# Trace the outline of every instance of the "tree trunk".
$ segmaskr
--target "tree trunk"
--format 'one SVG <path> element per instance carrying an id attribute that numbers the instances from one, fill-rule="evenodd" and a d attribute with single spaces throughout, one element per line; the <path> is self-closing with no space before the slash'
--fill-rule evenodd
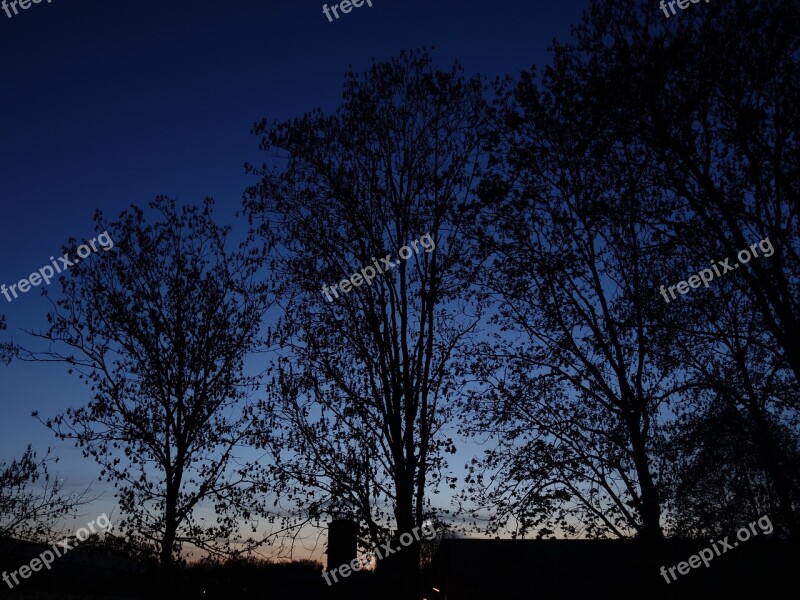
<path id="1" fill-rule="evenodd" d="M 177 503 L 178 499 L 177 486 L 168 475 L 167 484 L 167 494 L 165 512 L 165 523 L 164 534 L 162 538 L 159 558 L 162 576 L 162 590 L 172 593 L 176 584 L 174 555 L 173 552 L 177 535 Z"/>

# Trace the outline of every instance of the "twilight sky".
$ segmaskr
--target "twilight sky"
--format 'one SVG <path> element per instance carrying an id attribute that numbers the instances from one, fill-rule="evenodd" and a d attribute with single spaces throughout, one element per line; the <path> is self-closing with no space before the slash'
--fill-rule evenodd
<path id="1" fill-rule="evenodd" d="M 93 238 L 92 214 L 98 207 L 112 219 L 132 203 L 143 205 L 160 193 L 194 204 L 211 195 L 217 202 L 216 217 L 243 232 L 243 223 L 235 219 L 243 190 L 254 181 L 244 174 L 243 163 L 264 160 L 250 131 L 254 120 L 296 117 L 316 107 L 332 112 L 340 101 L 343 76 L 349 65 L 362 72 L 374 60 L 385 60 L 405 49 L 435 46 L 434 59 L 445 69 L 458 57 L 469 74 L 478 72 L 491 79 L 548 61 L 547 48 L 554 37 L 565 39 L 584 6 L 583 0 L 548 2 L 524 0 L 373 0 L 330 23 L 317 0 L 230 0 L 221 3 L 204 0 L 54 0 L 33 5 L 10 19 L 0 10 L 0 90 L 3 100 L 0 110 L 0 283 L 13 284 L 49 263 L 69 237 Z M 49 445 L 61 459 L 58 470 L 72 488 L 82 488 L 97 478 L 98 466 L 58 440 L 29 414 L 37 409 L 45 419 L 85 400 L 87 389 L 61 365 L 18 363 L 0 369 L 0 461 L 19 457 L 29 442 L 42 453 Z M 10 330 L 1 334 L 30 345 L 22 329 L 42 329 L 48 304 L 35 289 L 10 302 L 0 295 L 0 314 L 6 316 Z M 96 506 L 84 510 L 92 516 L 114 509 L 113 491 L 94 481 L 93 490 L 106 493 Z M 60 288 L 56 281 L 47 289 L 56 298 Z M 463 463 L 461 452 L 452 464 Z"/>

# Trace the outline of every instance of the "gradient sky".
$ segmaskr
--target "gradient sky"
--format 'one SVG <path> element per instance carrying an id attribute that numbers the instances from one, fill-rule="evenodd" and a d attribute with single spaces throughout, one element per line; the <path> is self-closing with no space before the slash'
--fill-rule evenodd
<path id="1" fill-rule="evenodd" d="M 13 284 L 49 262 L 69 237 L 93 238 L 92 214 L 98 207 L 111 218 L 133 203 L 143 205 L 160 193 L 194 204 L 209 195 L 216 199 L 218 220 L 234 224 L 244 188 L 254 181 L 244 173 L 243 163 L 264 160 L 250 131 L 254 121 L 290 118 L 317 107 L 330 112 L 340 103 L 343 76 L 349 65 L 361 72 L 374 60 L 386 60 L 404 49 L 435 46 L 434 59 L 445 69 L 457 57 L 469 74 L 480 73 L 490 78 L 546 63 L 552 38 L 565 39 L 586 3 L 582 1 L 474 0 L 374 0 L 330 23 L 322 12 L 322 1 L 229 0 L 221 3 L 204 0 L 54 0 L 35 4 L 10 19 L 0 10 L 0 207 L 0 283 Z M 46 418 L 86 400 L 87 389 L 61 365 L 18 363 L 0 369 L 0 461 L 19 457 L 30 442 L 41 452 L 50 446 L 61 459 L 58 470 L 72 488 L 82 488 L 97 478 L 98 466 L 58 440 L 29 414 L 36 409 Z M 7 315 L 10 336 L 22 343 L 33 343 L 21 330 L 43 328 L 48 305 L 36 289 L 9 303 L 0 295 L 0 315 Z M 93 490 L 106 493 L 96 506 L 83 509 L 90 518 L 114 508 L 113 492 L 96 481 Z M 48 290 L 56 296 L 60 288 L 56 282 Z M 452 463 L 463 464 L 461 453 Z"/>

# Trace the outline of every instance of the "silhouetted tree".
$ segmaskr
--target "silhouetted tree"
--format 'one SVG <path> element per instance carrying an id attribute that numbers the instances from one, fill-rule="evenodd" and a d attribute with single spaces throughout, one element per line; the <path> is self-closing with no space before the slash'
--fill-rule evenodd
<path id="1" fill-rule="evenodd" d="M 593 129 L 592 116 L 582 110 L 583 99 L 572 97 L 567 57 L 558 55 L 539 87 L 530 73 L 515 86 L 500 86 L 495 119 L 499 131 L 492 175 L 484 180 L 482 210 L 475 220 L 475 235 L 482 239 L 487 258 L 485 279 L 497 302 L 495 343 L 477 355 L 475 371 L 480 373 L 486 389 L 474 394 L 472 433 L 491 434 L 497 443 L 482 463 L 473 464 L 468 482 L 483 486 L 496 510 L 489 523 L 495 531 L 515 518 L 520 535 L 538 527 L 540 536 L 559 529 L 575 534 L 628 536 L 636 533 L 654 545 L 660 542 L 667 434 L 664 412 L 682 385 L 674 361 L 664 360 L 659 346 L 665 341 L 654 335 L 654 317 L 663 311 L 663 301 L 652 293 L 662 259 L 651 249 L 658 244 L 657 233 L 640 226 L 670 209 L 670 199 L 652 194 L 641 185 L 641 171 L 627 152 Z M 488 481 L 482 472 L 485 467 L 496 474 Z"/>
<path id="2" fill-rule="evenodd" d="M 81 506 L 89 503 L 95 499 L 89 495 L 89 490 L 68 494 L 64 492 L 65 481 L 55 476 L 51 476 L 48 470 L 48 463 L 55 463 L 59 459 L 51 457 L 49 448 L 42 459 L 38 459 L 36 453 L 29 444 L 21 458 L 13 460 L 9 463 L 5 461 L 0 462 L 0 537 L 11 537 L 36 541 L 46 540 L 51 538 L 58 523 Z"/>
<path id="3" fill-rule="evenodd" d="M 56 477 L 52 477 L 48 471 L 48 464 L 58 462 L 57 458 L 51 457 L 49 448 L 42 459 L 38 459 L 30 444 L 21 457 L 10 462 L 0 461 L 0 537 L 12 537 L 31 540 L 41 540 L 52 534 L 58 522 L 79 507 L 90 502 L 89 490 L 68 494 L 64 492 L 65 481 Z M 11 343 L 3 342 L 0 346 L 0 363 L 9 363 L 17 350 Z M 5 315 L 0 315 L 0 331 L 6 329 Z"/>
<path id="4" fill-rule="evenodd" d="M 72 408 L 46 423 L 60 439 L 71 439 L 102 466 L 101 477 L 115 484 L 124 518 L 119 524 L 135 544 L 147 543 L 156 551 L 167 575 L 184 542 L 212 552 L 228 550 L 240 527 L 253 517 L 255 487 L 250 482 L 252 466 L 238 460 L 238 452 L 254 428 L 248 397 L 260 377 L 245 374 L 245 358 L 260 347 L 259 328 L 268 304 L 267 291 L 258 281 L 258 267 L 247 258 L 244 248 L 233 251 L 227 248 L 229 228 L 217 225 L 212 218 L 212 201 L 178 210 L 173 201 L 161 197 L 149 205 L 161 218 L 149 224 L 138 206 L 122 213 L 119 221 L 107 225 L 99 211 L 95 218 L 99 231 L 105 231 L 115 245 L 111 251 L 93 254 L 73 266 L 69 278 L 62 278 L 63 295 L 49 315 L 50 329 L 38 335 L 55 344 L 52 350 L 33 355 L 39 359 L 67 362 L 91 387 L 91 398 L 86 405 Z M 210 523 L 202 523 L 197 510 L 212 505 L 217 517 Z"/>
<path id="5" fill-rule="evenodd" d="M 539 81 L 535 73 L 524 73 L 513 94 L 501 93 L 498 109 L 498 174 L 485 182 L 485 197 L 493 201 L 498 221 L 489 237 L 500 261 L 495 289 L 506 304 L 499 323 L 535 342 L 528 365 L 535 377 L 524 379 L 518 366 L 510 362 L 511 384 L 502 379 L 495 390 L 507 403 L 492 412 L 506 424 L 506 450 L 489 458 L 510 468 L 506 491 L 523 504 L 532 500 L 514 481 L 534 482 L 539 490 L 560 484 L 581 495 L 588 512 L 611 529 L 608 515 L 622 514 L 624 522 L 650 537 L 659 537 L 659 516 L 674 524 L 693 521 L 671 511 L 687 509 L 695 472 L 735 473 L 754 478 L 746 485 L 768 483 L 758 502 L 775 503 L 785 525 L 796 532 L 797 450 L 799 282 L 798 193 L 800 186 L 798 85 L 798 5 L 794 2 L 733 2 L 707 6 L 667 22 L 649 1 L 612 5 L 593 1 L 570 43 L 555 43 L 553 64 Z M 709 260 L 730 257 L 769 236 L 775 255 L 754 260 L 667 305 L 659 290 L 707 267 Z M 737 451 L 708 453 L 688 447 L 716 413 L 748 435 L 752 468 L 736 469 Z M 529 449 L 539 456 L 517 456 L 522 419 L 544 433 Z M 547 461 L 563 470 L 575 469 L 576 479 L 553 477 Z M 597 503 L 598 497 L 617 498 L 608 512 Z M 676 467 L 648 475 L 656 463 Z M 662 418 L 675 424 L 665 439 Z M 562 498 L 541 496 L 546 508 Z M 737 513 L 730 513 L 715 520 L 727 524 Z M 597 482 L 586 491 L 575 482 Z M 615 485 L 601 485 L 613 472 Z M 565 426 L 578 438 L 562 437 Z M 481 424 L 493 423 L 487 410 Z"/>
<path id="6" fill-rule="evenodd" d="M 255 229 L 272 250 L 269 265 L 278 292 L 285 299 L 284 312 L 274 332 L 275 340 L 286 349 L 277 365 L 277 380 L 267 402 L 279 406 L 288 448 L 297 454 L 281 463 L 287 477 L 297 483 L 293 498 L 312 515 L 349 513 L 365 526 L 368 545 L 395 539 L 421 525 L 430 512 L 429 495 L 437 491 L 448 466 L 444 456 L 456 450 L 447 428 L 458 414 L 459 396 L 466 378 L 461 366 L 482 311 L 480 297 L 469 289 L 476 265 L 474 244 L 462 239 L 458 205 L 470 202 L 478 171 L 482 139 L 482 84 L 478 78 L 466 79 L 458 65 L 448 72 L 435 69 L 427 52 L 411 52 L 371 67 L 364 75 L 346 74 L 343 105 L 331 116 L 318 111 L 269 127 L 262 121 L 254 131 L 263 135 L 262 150 L 285 153 L 269 169 L 250 167 L 262 180 L 248 191 L 245 204 L 252 220 L 263 220 Z M 363 269 L 381 265 L 386 256 L 395 266 L 346 293 L 322 290 Z M 403 563 L 411 590 L 419 560 L 419 545 L 413 544 L 392 558 Z M 407 260 L 397 258 L 399 248 L 426 236 Z"/>
<path id="7" fill-rule="evenodd" d="M 679 446 L 688 459 L 677 462 L 679 483 L 674 494 L 674 533 L 682 537 L 708 538 L 731 531 L 765 514 L 776 514 L 779 501 L 760 457 L 757 434 L 752 431 L 754 422 L 741 414 L 736 405 L 724 396 L 718 395 L 691 423 Z M 774 437 L 792 448 L 792 432 L 775 432 Z"/>
<path id="8" fill-rule="evenodd" d="M 790 532 L 796 528 L 793 506 L 800 502 L 800 475 L 797 397 L 797 385 L 792 371 L 777 357 L 770 333 L 747 296 L 739 292 L 736 279 L 714 281 L 714 290 L 698 290 L 696 295 L 682 303 L 685 308 L 667 325 L 680 334 L 680 358 L 685 370 L 685 378 L 694 383 L 693 389 L 684 395 L 679 422 L 680 452 L 690 460 L 675 462 L 682 483 L 676 491 L 675 518 L 678 533 L 705 527 L 705 531 L 717 534 L 735 520 L 753 519 L 769 512 L 778 527 L 785 526 Z M 725 501 L 712 510 L 709 504 L 709 494 Z M 710 481 L 728 492 L 726 496 L 712 493 Z M 713 473 L 713 479 L 701 481 L 699 473 Z M 715 439 L 726 440 L 711 451 Z"/>
<path id="9" fill-rule="evenodd" d="M 646 185 L 676 200 L 674 212 L 650 223 L 673 243 L 673 283 L 708 266 L 708 261 L 729 258 L 736 265 L 738 252 L 768 237 L 775 251 L 772 256 L 753 259 L 714 281 L 712 290 L 692 291 L 691 297 L 680 298 L 691 306 L 675 310 L 681 319 L 667 319 L 667 329 L 679 331 L 688 378 L 696 378 L 697 387 L 726 395 L 752 424 L 753 445 L 776 493 L 780 520 L 797 535 L 797 470 L 793 461 L 799 440 L 786 438 L 785 432 L 797 430 L 800 321 L 800 224 L 798 215 L 800 186 L 800 110 L 797 103 L 800 98 L 800 7 L 793 1 L 720 2 L 677 20 L 663 21 L 648 1 L 610 6 L 594 1 L 589 16 L 576 31 L 576 43 L 556 46 L 568 67 L 569 93 L 583 99 L 583 109 L 596 132 L 628 150 Z M 699 356 L 712 368 L 700 365 Z"/>

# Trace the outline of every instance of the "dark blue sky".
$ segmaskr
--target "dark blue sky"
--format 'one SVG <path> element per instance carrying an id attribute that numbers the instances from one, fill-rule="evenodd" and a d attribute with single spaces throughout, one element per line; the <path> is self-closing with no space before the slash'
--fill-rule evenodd
<path id="1" fill-rule="evenodd" d="M 0 11 L 0 204 L 2 208 L 0 243 L 0 283 L 13 284 L 49 262 L 69 237 L 93 237 L 92 213 L 99 207 L 112 218 L 132 203 L 143 205 L 160 193 L 197 203 L 209 194 L 217 200 L 220 220 L 232 223 L 244 189 L 252 180 L 244 174 L 242 163 L 263 161 L 249 128 L 258 118 L 279 119 L 296 116 L 316 107 L 332 111 L 340 101 L 343 75 L 349 64 L 359 71 L 404 49 L 435 46 L 434 58 L 445 68 L 457 57 L 469 73 L 479 72 L 490 78 L 546 62 L 552 38 L 565 39 L 585 4 L 584 0 L 475 2 L 470 0 L 374 0 L 331 23 L 322 13 L 322 3 L 315 0 L 230 0 L 222 3 L 203 0 L 43 0 L 9 19 Z M 52 434 L 29 416 L 34 409 L 49 417 L 83 401 L 87 390 L 60 365 L 15 363 L 0 369 L 0 460 L 19 456 L 29 442 L 39 449 L 52 446 L 63 460 L 58 470 L 74 488 L 84 486 L 96 477 L 97 466 L 54 440 Z M 31 342 L 20 330 L 43 327 L 48 304 L 35 289 L 10 303 L 0 295 L 0 314 L 7 315 L 10 334 L 20 342 Z M 108 492 L 97 511 L 87 509 L 94 515 L 114 504 Z M 57 294 L 60 286 L 53 282 L 49 293 Z"/>

